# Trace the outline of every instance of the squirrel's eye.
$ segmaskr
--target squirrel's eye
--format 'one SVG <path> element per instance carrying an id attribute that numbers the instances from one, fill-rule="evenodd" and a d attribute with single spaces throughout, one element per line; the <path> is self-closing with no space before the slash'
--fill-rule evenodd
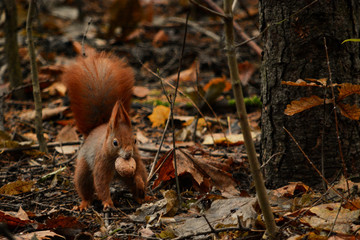
<path id="1" fill-rule="evenodd" d="M 137 139 L 135 137 L 134 139 L 134 144 L 138 143 L 137 142 Z"/>
<path id="2" fill-rule="evenodd" d="M 113 141 L 113 145 L 114 147 L 118 147 L 119 144 L 117 139 L 114 139 Z"/>

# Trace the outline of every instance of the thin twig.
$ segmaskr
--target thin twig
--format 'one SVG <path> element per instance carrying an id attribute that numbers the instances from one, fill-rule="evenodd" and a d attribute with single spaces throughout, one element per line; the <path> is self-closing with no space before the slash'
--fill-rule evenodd
<path id="1" fill-rule="evenodd" d="M 253 177 L 258 201 L 265 220 L 266 233 L 270 239 L 275 239 L 278 232 L 271 207 L 269 201 L 268 196 L 261 171 L 260 170 L 260 165 L 256 155 L 255 145 L 252 137 L 248 118 L 242 90 L 234 44 L 234 27 L 233 14 L 231 10 L 231 0 L 224 0 L 224 11 L 229 18 L 225 19 L 224 29 L 225 31 L 225 48 L 228 61 L 228 65 L 232 84 L 232 88 L 236 102 L 236 108 L 242 131 L 244 138 L 245 147 L 249 162 L 252 177 Z M 208 2 L 211 0 L 205 0 Z"/>
<path id="2" fill-rule="evenodd" d="M 149 182 L 154 175 L 154 169 L 158 159 L 159 153 L 160 155 L 161 150 L 166 134 L 169 124 L 171 116 L 171 112 L 169 112 L 168 116 L 163 133 L 161 138 L 160 145 L 157 151 L 152 164 L 151 169 L 149 173 L 147 181 Z M 166 90 L 164 86 L 163 81 L 164 80 L 160 79 L 161 86 L 163 90 L 164 94 L 166 97 L 169 103 L 170 103 L 170 99 Z"/>
<path id="3" fill-rule="evenodd" d="M 147 182 L 149 182 L 154 175 L 154 169 L 158 159 L 159 153 L 160 155 L 161 150 L 166 134 L 169 124 L 171 115 L 170 111 L 168 117 L 168 118 L 166 122 L 165 128 L 164 128 L 160 143 L 160 145 L 157 151 L 152 164 L 151 167 L 151 169 L 148 176 Z"/>
<path id="4" fill-rule="evenodd" d="M 34 0 L 30 0 L 29 3 L 28 13 L 26 23 L 26 29 L 28 44 L 28 49 L 30 58 L 31 70 L 31 78 L 33 85 L 33 94 L 35 105 L 35 118 L 36 134 L 39 144 L 39 150 L 48 154 L 48 150 L 46 144 L 45 138 L 43 134 L 42 119 L 42 104 L 41 93 L 38 74 L 38 70 L 36 62 L 35 49 L 32 31 L 32 24 L 34 16 L 35 7 L 36 1 Z"/>
<path id="5" fill-rule="evenodd" d="M 192 234 L 181 236 L 173 239 L 176 240 L 188 239 L 192 239 L 196 236 L 205 235 L 213 233 L 213 231 L 209 230 L 211 231 L 197 232 Z M 226 232 L 233 231 L 237 231 L 241 230 L 249 232 L 252 229 L 246 229 L 235 227 L 230 227 L 228 228 L 214 229 L 216 233 Z M 261 232 L 261 234 L 250 236 L 248 236 L 254 239 L 260 239 L 262 234 Z M 242 239 L 246 239 L 246 237 L 244 238 L 240 238 Z"/>
<path id="6" fill-rule="evenodd" d="M 255 42 L 251 41 L 250 37 L 246 34 L 240 26 L 239 24 L 234 21 L 233 20 L 233 25 L 238 35 L 245 40 L 248 41 L 247 43 L 249 47 L 250 47 L 256 52 L 258 56 L 261 56 L 262 52 L 262 50 Z M 226 17 L 228 17 L 220 7 L 211 0 L 204 0 L 211 8 L 220 13 L 225 15 L 226 16 L 224 19 L 225 21 Z"/>
<path id="7" fill-rule="evenodd" d="M 22 147 L 12 148 L 0 148 L 0 153 L 7 152 L 14 152 L 28 150 L 38 149 L 39 148 L 39 144 L 35 144 L 31 146 Z M 47 147 L 50 148 L 61 146 L 78 145 L 82 144 L 81 143 L 81 141 L 73 141 L 69 142 L 55 142 L 47 143 Z"/>
<path id="8" fill-rule="evenodd" d="M 217 238 L 220 238 L 219 234 L 217 233 L 210 223 L 205 214 L 202 215 L 203 217 L 207 223 L 211 231 L 215 234 Z"/>
<path id="9" fill-rule="evenodd" d="M 220 36 L 219 36 L 213 32 L 206 29 L 202 27 L 198 24 L 195 22 L 189 20 L 188 23 L 188 25 L 192 27 L 197 31 L 206 35 L 211 38 L 217 42 L 220 42 L 221 39 Z M 182 18 L 176 17 L 171 17 L 170 16 L 169 21 L 172 21 L 185 24 L 186 20 Z"/>
<path id="10" fill-rule="evenodd" d="M 343 199 L 342 198 L 338 209 L 337 214 L 332 225 L 331 229 L 328 234 L 328 237 L 330 237 L 330 235 L 331 235 L 333 231 L 337 220 L 339 215 L 342 208 Z"/>
<path id="11" fill-rule="evenodd" d="M 297 146 L 302 153 L 305 158 L 306 158 L 308 162 L 314 169 L 327 185 L 328 186 L 330 186 L 336 194 L 337 194 L 343 199 L 347 202 L 353 205 L 351 201 L 347 200 L 341 193 L 332 186 L 330 184 L 327 180 L 321 173 L 314 164 L 309 158 L 292 134 L 284 127 L 283 128 L 291 138 Z"/>
<path id="12" fill-rule="evenodd" d="M 90 26 L 92 22 L 92 18 L 91 17 L 87 24 L 87 27 L 83 35 L 82 41 L 81 46 L 82 44 L 82 56 L 85 57 L 86 57 L 85 48 L 85 39 L 87 38 L 86 36 L 90 27 Z"/>
<path id="13" fill-rule="evenodd" d="M 326 38 L 324 36 L 324 44 L 326 56 L 327 63 L 329 75 L 329 79 L 331 92 L 332 96 L 332 100 L 334 108 L 334 115 L 336 131 L 337 139 L 339 148 L 339 152 L 342 165 L 344 173 L 344 176 L 346 180 L 346 182 L 348 194 L 350 197 L 350 190 L 348 181 L 348 177 L 347 170 L 343 154 L 340 136 L 339 129 L 337 114 L 337 110 L 336 112 L 337 106 L 336 107 L 335 97 L 334 88 L 332 80 L 332 73 L 331 71 L 329 58 L 328 54 L 328 50 L 326 42 Z"/>
<path id="14" fill-rule="evenodd" d="M 180 94 L 188 99 L 192 105 L 194 107 L 204 120 L 206 124 L 209 129 L 209 132 L 213 140 L 213 134 L 211 130 L 212 129 L 208 127 L 210 126 L 209 123 L 207 121 L 205 116 L 200 109 L 200 108 L 189 96 L 179 89 L 178 90 L 178 91 Z M 176 87 L 169 82 L 164 79 L 158 74 L 153 71 L 148 67 L 145 65 L 138 59 L 138 60 L 142 65 L 145 69 L 156 77 L 160 79 L 169 86 L 174 89 Z M 218 119 L 217 122 L 219 122 Z"/>
<path id="15" fill-rule="evenodd" d="M 223 13 L 224 12 L 215 11 L 201 4 L 194 0 L 190 0 L 190 2 L 206 11 L 208 11 L 210 13 L 223 18 L 227 18 L 226 17 Z"/>

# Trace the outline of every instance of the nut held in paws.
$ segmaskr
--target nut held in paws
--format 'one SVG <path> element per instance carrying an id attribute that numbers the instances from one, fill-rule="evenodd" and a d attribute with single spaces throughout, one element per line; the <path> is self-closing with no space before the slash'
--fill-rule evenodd
<path id="1" fill-rule="evenodd" d="M 119 157 L 119 158 L 116 159 L 115 164 L 115 168 L 121 177 L 131 177 L 135 175 L 136 165 L 134 158 L 131 158 L 127 160 Z"/>

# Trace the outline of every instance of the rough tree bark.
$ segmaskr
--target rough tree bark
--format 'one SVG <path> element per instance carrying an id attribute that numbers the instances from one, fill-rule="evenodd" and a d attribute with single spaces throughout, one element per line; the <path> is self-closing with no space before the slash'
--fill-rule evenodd
<path id="1" fill-rule="evenodd" d="M 359 1 L 353 0 L 320 0 L 316 1 L 310 0 L 299 1 L 295 0 L 282 1 L 266 0 L 260 0 L 260 22 L 262 30 L 271 25 L 263 35 L 264 48 L 261 72 L 262 84 L 262 99 L 263 103 L 262 120 L 261 161 L 265 162 L 270 159 L 265 168 L 265 175 L 268 186 L 273 187 L 300 180 L 308 184 L 313 185 L 319 184 L 321 180 L 283 128 L 284 127 L 289 130 L 316 166 L 321 170 L 322 134 L 324 134 L 324 158 L 325 174 L 328 180 L 333 180 L 342 168 L 337 139 L 333 110 L 333 106 L 329 104 L 325 107 L 319 106 L 291 116 L 284 115 L 284 110 L 291 101 L 304 97 L 315 95 L 323 97 L 324 92 L 322 88 L 298 87 L 282 85 L 280 81 L 294 81 L 307 78 L 328 78 L 329 75 L 324 44 L 324 37 L 326 38 L 333 82 L 359 84 L 360 74 L 359 43 L 340 44 L 344 40 L 350 38 L 360 38 L 360 26 Z M 344 158 L 350 175 L 360 171 L 360 131 L 359 122 L 347 119 L 338 113 L 340 136 Z M 359 106 L 359 98 L 354 97 L 351 102 Z M 331 91 L 327 90 L 327 97 L 331 98 Z"/>

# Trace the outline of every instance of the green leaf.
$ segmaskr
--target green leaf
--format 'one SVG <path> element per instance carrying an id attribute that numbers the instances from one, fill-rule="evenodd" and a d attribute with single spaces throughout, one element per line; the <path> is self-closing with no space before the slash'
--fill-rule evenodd
<path id="1" fill-rule="evenodd" d="M 347 39 L 345 40 L 340 44 L 342 44 L 346 42 L 360 42 L 360 39 Z"/>

